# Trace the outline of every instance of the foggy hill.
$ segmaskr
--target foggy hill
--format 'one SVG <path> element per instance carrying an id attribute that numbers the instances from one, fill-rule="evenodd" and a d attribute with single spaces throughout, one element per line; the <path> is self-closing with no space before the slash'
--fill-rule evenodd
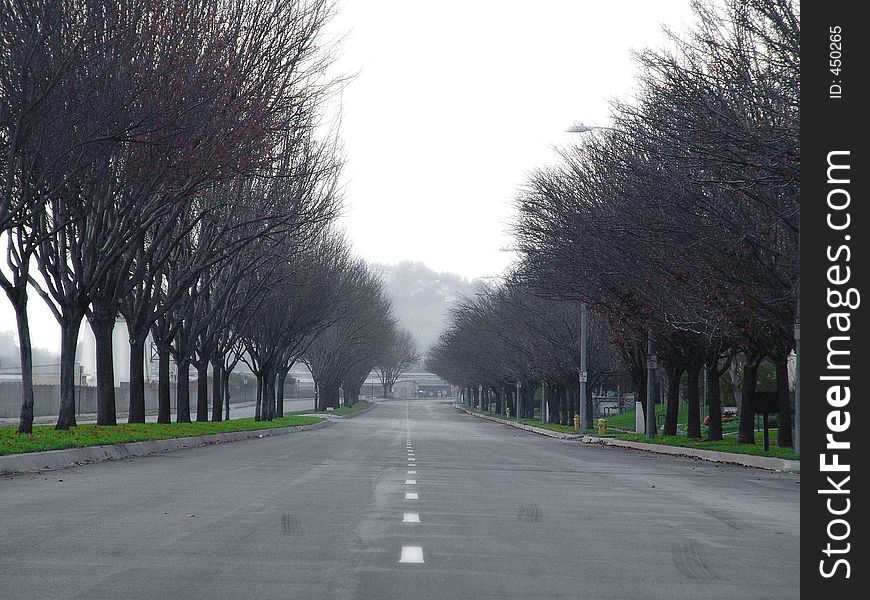
<path id="1" fill-rule="evenodd" d="M 404 261 L 396 265 L 381 264 L 377 263 L 371 265 L 373 270 L 382 274 L 386 291 L 392 299 L 394 312 L 401 326 L 410 330 L 416 338 L 419 350 L 424 353 L 435 343 L 447 323 L 448 311 L 461 297 L 474 295 L 475 285 L 454 273 L 439 273 L 418 262 Z"/>

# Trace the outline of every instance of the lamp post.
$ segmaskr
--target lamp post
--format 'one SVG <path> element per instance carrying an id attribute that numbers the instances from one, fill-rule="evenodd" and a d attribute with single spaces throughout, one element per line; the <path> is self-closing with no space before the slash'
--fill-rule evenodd
<path id="1" fill-rule="evenodd" d="M 648 369 L 647 378 L 646 420 L 646 438 L 653 439 L 656 435 L 656 422 L 655 409 L 654 386 L 654 380 L 657 364 L 657 360 L 655 352 L 655 344 L 651 329 L 648 333 L 647 364 Z"/>
<path id="2" fill-rule="evenodd" d="M 794 416 L 795 426 L 794 445 L 795 453 L 800 454 L 800 434 L 801 430 L 800 425 L 800 299 L 798 295 L 797 306 L 797 310 L 794 322 L 794 329 L 795 351 L 796 355 L 795 364 L 795 407 Z"/>
<path id="3" fill-rule="evenodd" d="M 588 378 L 587 365 L 587 352 L 588 316 L 585 302 L 581 302 L 581 333 L 579 391 L 579 401 L 580 405 L 579 410 L 580 422 L 583 429 L 587 429 L 587 418 L 591 418 L 591 415 L 587 415 L 586 395 Z"/>
<path id="4" fill-rule="evenodd" d="M 587 368 L 587 350 L 588 318 L 586 306 L 586 302 L 581 302 L 581 339 L 579 385 L 579 412 L 581 427 L 587 428 L 587 418 L 591 419 L 591 415 L 587 415 L 587 406 L 586 402 L 588 375 Z M 589 132 L 599 129 L 617 131 L 613 128 L 601 126 L 594 126 L 586 125 L 578 122 L 565 129 L 566 132 L 580 134 Z M 653 416 L 653 424 L 655 420 Z"/>

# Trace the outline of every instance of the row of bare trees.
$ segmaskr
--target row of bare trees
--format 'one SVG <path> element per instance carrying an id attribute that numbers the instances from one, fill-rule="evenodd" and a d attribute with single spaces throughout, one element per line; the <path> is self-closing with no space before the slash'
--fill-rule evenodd
<path id="1" fill-rule="evenodd" d="M 577 305 L 582 300 L 608 327 L 611 343 L 619 349 L 641 396 L 646 388 L 647 335 L 654 335 L 656 352 L 670 385 L 664 433 L 676 434 L 679 381 L 687 375 L 688 436 L 701 437 L 699 377 L 705 368 L 710 382 L 716 382 L 738 354 L 745 361 L 739 435 L 741 443 L 754 441 L 753 402 L 759 363 L 767 357 L 777 365 L 779 399 L 779 445 L 792 446 L 791 408 L 787 363 L 791 351 L 799 291 L 799 13 L 793 0 L 725 0 L 718 2 L 695 1 L 696 25 L 684 36 L 669 35 L 669 50 L 645 51 L 637 56 L 641 68 L 635 100 L 614 103 L 613 127 L 588 134 L 573 147 L 561 151 L 558 165 L 534 173 L 519 196 L 515 234 L 521 258 L 516 277 L 536 295 Z M 474 331 L 458 314 L 436 356 L 437 370 L 455 382 L 483 381 L 488 370 L 474 359 L 474 352 L 451 349 L 458 329 Z M 707 385 L 711 439 L 722 439 L 719 385 Z M 475 338 L 477 352 L 496 357 L 511 347 Z"/>
<path id="2" fill-rule="evenodd" d="M 170 362 L 175 361 L 178 385 L 177 420 L 190 421 L 189 369 L 198 373 L 196 420 L 208 419 L 208 368 L 214 373 L 211 420 L 221 420 L 223 406 L 228 407 L 229 374 L 242 359 L 258 379 L 258 418 L 272 418 L 283 406 L 277 400 L 290 367 L 303 357 L 316 363 L 313 340 L 344 323 L 337 345 L 350 348 L 349 337 L 366 337 L 369 354 L 383 351 L 372 332 L 356 333 L 348 322 L 384 327 L 378 334 L 389 335 L 394 325 L 379 283 L 351 253 L 333 225 L 340 206 L 338 177 L 342 161 L 336 132 L 324 119 L 324 103 L 342 82 L 325 77 L 334 49 L 323 41 L 323 31 L 333 14 L 332 0 L 298 0 L 276 3 L 241 0 L 0 0 L 0 238 L 5 245 L 6 263 L 0 283 L 16 312 L 24 389 L 19 430 L 30 433 L 33 419 L 32 365 L 27 304 L 33 291 L 47 304 L 61 328 L 59 430 L 75 425 L 75 352 L 82 321 L 87 318 L 96 338 L 97 424 L 116 424 L 112 330 L 120 314 L 129 329 L 131 386 L 129 422 L 145 422 L 145 344 L 150 335 L 157 349 L 159 368 L 159 422 L 170 421 Z M 352 378 L 348 359 L 341 376 Z"/>
<path id="3" fill-rule="evenodd" d="M 579 410 L 579 387 L 581 314 L 579 302 L 542 297 L 520 280 L 510 280 L 503 286 L 482 289 L 475 297 L 464 300 L 451 311 L 451 324 L 427 357 L 427 368 L 463 389 L 466 400 L 485 409 L 493 409 L 504 415 L 509 407 L 512 414 L 524 418 L 534 418 L 535 390 L 545 383 L 550 422 L 568 425 Z M 622 368 L 617 349 L 610 340 L 602 320 L 594 316 L 589 319 L 587 337 L 591 360 L 587 363 L 589 389 L 600 386 L 619 374 Z M 592 413 L 591 395 L 587 395 L 587 417 L 591 428 Z"/>

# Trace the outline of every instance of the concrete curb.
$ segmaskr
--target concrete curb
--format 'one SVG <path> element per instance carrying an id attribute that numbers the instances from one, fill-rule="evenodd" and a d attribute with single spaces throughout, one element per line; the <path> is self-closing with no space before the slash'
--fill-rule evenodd
<path id="1" fill-rule="evenodd" d="M 715 462 L 786 472 L 800 473 L 800 461 L 777 458 L 690 448 L 660 444 L 653 444 L 576 434 L 569 434 L 542 429 L 519 423 L 511 422 L 472 412 L 465 408 L 454 404 L 455 408 L 467 414 L 491 421 L 543 435 L 564 440 L 570 440 L 607 446 L 627 448 L 662 454 L 695 458 Z"/>
<path id="2" fill-rule="evenodd" d="M 360 415 L 372 410 L 378 406 L 378 403 L 371 403 L 371 405 L 363 408 L 351 414 L 345 415 L 337 415 L 335 418 L 341 419 L 352 418 Z"/>
<path id="3" fill-rule="evenodd" d="M 777 471 L 800 473 L 800 461 L 778 458 L 691 448 L 629 441 L 612 438 L 602 438 L 585 435 L 581 442 L 611 446 L 629 448 L 656 453 L 697 458 L 708 461 L 731 464 Z"/>
<path id="4" fill-rule="evenodd" d="M 521 423 L 512 422 L 497 418 L 484 414 L 473 412 L 459 405 L 454 404 L 454 407 L 467 414 L 486 420 L 506 425 L 534 433 L 558 439 L 580 441 L 582 436 L 581 434 L 573 434 L 544 429 L 531 426 Z"/>
<path id="5" fill-rule="evenodd" d="M 63 469 L 106 460 L 115 460 L 176 450 L 255 438 L 262 438 L 322 428 L 331 425 L 330 421 L 324 420 L 315 424 L 289 427 L 219 433 L 200 436 L 143 441 L 111 445 L 94 446 L 0 456 L 0 475 Z"/>
<path id="6" fill-rule="evenodd" d="M 338 420 L 348 418 L 352 418 L 369 411 L 375 408 L 379 404 L 375 403 L 370 406 L 362 408 L 355 412 L 347 415 L 335 415 L 329 412 L 315 412 L 298 414 L 297 416 L 311 416 L 324 418 L 328 420 Z"/>

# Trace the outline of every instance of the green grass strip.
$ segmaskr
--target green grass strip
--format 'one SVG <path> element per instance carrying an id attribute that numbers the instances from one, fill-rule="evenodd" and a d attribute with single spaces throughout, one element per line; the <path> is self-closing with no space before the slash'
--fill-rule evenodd
<path id="1" fill-rule="evenodd" d="M 13 454 L 70 448 L 198 436 L 218 433 L 266 429 L 295 426 L 310 425 L 320 421 L 319 417 L 288 416 L 268 422 L 264 421 L 258 422 L 251 418 L 217 422 L 204 422 L 159 424 L 155 423 L 137 424 L 121 424 L 114 426 L 99 426 L 92 424 L 82 424 L 65 431 L 56 431 L 52 425 L 33 426 L 33 435 L 19 434 L 14 426 L 0 426 L 0 455 Z"/>
<path id="2" fill-rule="evenodd" d="M 791 448 L 781 448 L 776 445 L 777 437 L 777 432 L 775 428 L 769 431 L 770 439 L 769 451 L 765 452 L 763 448 L 763 434 L 759 431 L 755 432 L 756 444 L 739 444 L 736 436 L 730 435 L 719 441 L 709 441 L 704 438 L 697 440 L 688 438 L 684 436 L 658 436 L 652 440 L 647 439 L 645 434 L 628 433 L 612 431 L 611 427 L 625 426 L 626 429 L 634 429 L 634 410 L 630 411 L 631 419 L 618 419 L 629 413 L 606 419 L 607 429 L 606 437 L 612 437 L 629 441 L 649 443 L 736 453 L 781 458 L 792 460 L 799 460 L 799 455 Z M 576 433 L 573 427 L 549 423 L 542 423 L 536 420 L 523 419 L 519 422 L 533 427 L 567 433 Z M 516 419 L 507 419 L 502 416 L 472 409 L 471 412 L 479 413 L 505 421 L 516 422 Z M 597 436 L 597 429 L 588 429 L 587 433 Z M 702 428 L 702 435 L 706 436 L 707 428 Z"/>
<path id="3" fill-rule="evenodd" d="M 340 407 L 330 411 L 323 410 L 319 411 L 308 410 L 296 411 L 287 414 L 293 415 L 316 414 L 331 414 L 341 416 L 352 414 L 360 411 L 375 404 L 370 402 L 361 401 L 350 407 Z"/>

